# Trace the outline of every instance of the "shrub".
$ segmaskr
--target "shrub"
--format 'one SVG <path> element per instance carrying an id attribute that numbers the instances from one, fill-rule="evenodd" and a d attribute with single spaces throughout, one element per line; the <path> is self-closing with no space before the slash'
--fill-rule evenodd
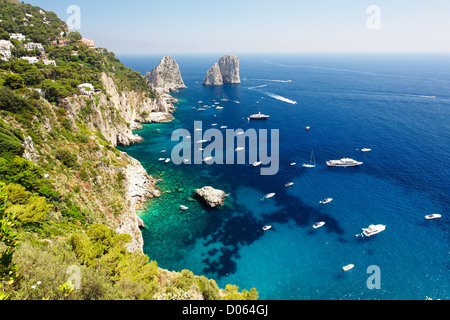
<path id="1" fill-rule="evenodd" d="M 72 154 L 69 150 L 65 149 L 58 149 L 55 154 L 55 157 L 64 165 L 69 168 L 74 168 L 78 166 L 77 157 L 76 155 Z"/>

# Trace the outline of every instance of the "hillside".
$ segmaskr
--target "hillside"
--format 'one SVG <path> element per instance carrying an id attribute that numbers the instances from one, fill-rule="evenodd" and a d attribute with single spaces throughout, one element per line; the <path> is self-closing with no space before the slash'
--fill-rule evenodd
<path id="1" fill-rule="evenodd" d="M 0 0 L 0 230 L 0 299 L 222 299 L 256 299 L 258 294 L 255 290 L 239 292 L 236 286 L 219 289 L 215 281 L 194 275 L 188 269 L 180 273 L 162 270 L 142 252 L 143 240 L 139 229 L 142 225 L 135 212 L 149 200 L 160 195 L 153 179 L 138 162 L 115 148 L 119 144 L 126 145 L 140 142 L 142 138 L 131 132 L 143 123 L 171 121 L 174 106 L 150 89 L 146 79 L 140 74 L 124 66 L 113 54 L 105 49 L 87 46 L 80 33 L 69 32 L 65 24 L 55 14 L 30 5 L 12 1 Z"/>

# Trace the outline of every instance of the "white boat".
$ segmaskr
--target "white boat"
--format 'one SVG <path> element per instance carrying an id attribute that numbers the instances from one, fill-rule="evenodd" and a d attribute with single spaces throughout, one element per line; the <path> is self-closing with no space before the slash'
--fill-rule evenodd
<path id="1" fill-rule="evenodd" d="M 224 109 L 224 107 L 221 107 L 219 106 L 215 109 L 220 110 Z"/>
<path id="2" fill-rule="evenodd" d="M 373 150 L 368 148 L 364 148 L 360 150 L 362 151 L 360 152 L 370 152 Z"/>
<path id="3" fill-rule="evenodd" d="M 286 83 L 293 83 L 293 81 L 291 80 L 287 80 Z"/>
<path id="4" fill-rule="evenodd" d="M 272 229 L 272 226 L 268 225 L 267 225 L 262 228 L 264 231 L 268 231 L 268 230 Z"/>
<path id="5" fill-rule="evenodd" d="M 308 125 L 305 130 L 308 131 L 311 129 L 310 125 L 309 127 Z"/>
<path id="6" fill-rule="evenodd" d="M 222 99 L 220 100 L 223 101 L 225 101 L 223 102 L 229 101 L 229 100 L 226 94 L 224 94 Z"/>
<path id="7" fill-rule="evenodd" d="M 199 109 L 196 110 L 198 111 L 205 111 L 207 109 L 203 108 L 199 108 Z"/>
<path id="8" fill-rule="evenodd" d="M 325 222 L 318 222 L 314 224 L 313 227 L 315 229 L 317 229 L 324 226 L 325 224 Z"/>
<path id="9" fill-rule="evenodd" d="M 237 152 L 242 151 L 246 149 L 242 147 L 238 147 L 238 148 L 234 150 Z"/>
<path id="10" fill-rule="evenodd" d="M 199 132 L 197 131 L 202 131 L 202 129 L 201 128 L 198 128 L 194 130 L 196 131 Z"/>
<path id="11" fill-rule="evenodd" d="M 208 142 L 208 140 L 200 140 L 196 142 L 199 143 L 199 144 Z"/>
<path id="12" fill-rule="evenodd" d="M 314 168 L 316 167 L 316 163 L 315 159 L 314 152 L 312 152 L 310 162 L 309 164 L 303 164 L 303 167 L 306 168 Z"/>
<path id="13" fill-rule="evenodd" d="M 335 199 L 331 198 L 326 198 L 328 199 L 325 199 L 319 202 L 322 204 L 327 204 L 333 201 Z"/>
<path id="14" fill-rule="evenodd" d="M 220 128 L 223 129 L 227 129 L 229 127 L 225 126 L 221 126 Z"/>
<path id="15" fill-rule="evenodd" d="M 235 135 L 241 135 L 245 133 L 244 131 L 240 131 L 235 133 L 237 134 Z"/>
<path id="16" fill-rule="evenodd" d="M 236 104 L 240 104 L 240 101 L 236 101 L 238 100 L 234 101 Z"/>
<path id="17" fill-rule="evenodd" d="M 185 206 L 181 205 L 180 208 L 182 210 L 188 210 L 189 208 Z"/>
<path id="18" fill-rule="evenodd" d="M 186 164 L 188 164 L 190 161 L 190 159 L 185 159 L 182 161 Z"/>
<path id="19" fill-rule="evenodd" d="M 355 160 L 348 158 L 343 158 L 339 160 L 330 160 L 326 162 L 327 166 L 330 167 L 352 167 L 359 166 L 363 164 L 363 162 L 359 162 Z"/>
<path id="20" fill-rule="evenodd" d="M 292 166 L 296 166 L 298 164 L 294 162 L 294 163 L 289 164 Z"/>
<path id="21" fill-rule="evenodd" d="M 165 160 L 165 163 L 169 163 L 171 160 L 172 159 L 168 158 Z"/>
<path id="22" fill-rule="evenodd" d="M 275 193 L 270 193 L 266 195 L 265 194 L 264 199 L 268 199 L 273 197 L 277 194 Z"/>
<path id="23" fill-rule="evenodd" d="M 342 270 L 346 272 L 349 271 L 355 267 L 353 264 L 348 264 L 350 265 L 345 266 L 341 269 L 344 269 Z"/>
<path id="24" fill-rule="evenodd" d="M 386 225 L 382 225 L 380 224 L 378 225 L 371 225 L 367 228 L 363 228 L 363 233 L 361 233 L 365 236 L 370 237 L 374 235 L 384 231 L 386 229 Z"/>
<path id="25" fill-rule="evenodd" d="M 442 217 L 442 215 L 438 214 L 432 214 L 425 216 L 425 219 L 430 220 L 438 219 Z"/>
<path id="26" fill-rule="evenodd" d="M 251 115 L 249 118 L 251 120 L 264 120 L 270 118 L 270 116 L 262 114 L 261 113 L 260 111 L 258 114 Z"/>
<path id="27" fill-rule="evenodd" d="M 285 186 L 287 188 L 292 186 L 295 184 L 292 182 L 287 183 Z"/>
<path id="28" fill-rule="evenodd" d="M 259 167 L 262 163 L 263 162 L 256 162 L 252 165 L 255 167 Z"/>
<path id="29" fill-rule="evenodd" d="M 167 159 L 163 158 L 159 158 L 158 162 L 159 161 L 165 161 Z"/>
<path id="30" fill-rule="evenodd" d="M 204 162 L 207 162 L 213 159 L 213 157 L 206 157 L 204 160 Z"/>
<path id="31" fill-rule="evenodd" d="M 215 123 L 213 124 L 211 125 L 213 126 L 217 126 L 219 124 Z"/>

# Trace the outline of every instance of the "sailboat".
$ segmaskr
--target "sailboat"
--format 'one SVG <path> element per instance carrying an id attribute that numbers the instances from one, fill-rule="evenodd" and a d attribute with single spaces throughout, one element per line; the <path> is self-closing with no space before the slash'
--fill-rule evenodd
<path id="1" fill-rule="evenodd" d="M 303 167 L 306 168 L 314 168 L 316 167 L 316 163 L 315 158 L 313 150 L 312 152 L 310 162 L 309 164 L 304 164 Z"/>
<path id="2" fill-rule="evenodd" d="M 223 98 L 220 100 L 226 102 L 226 101 L 230 101 L 229 100 L 226 94 L 223 94 Z"/>

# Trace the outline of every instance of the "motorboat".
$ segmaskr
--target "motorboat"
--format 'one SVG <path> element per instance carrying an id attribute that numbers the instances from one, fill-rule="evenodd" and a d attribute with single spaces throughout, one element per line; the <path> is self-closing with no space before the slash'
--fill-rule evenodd
<path id="1" fill-rule="evenodd" d="M 325 199 L 319 202 L 322 204 L 327 204 L 333 201 L 335 199 L 331 198 L 326 198 L 328 199 Z"/>
<path id="2" fill-rule="evenodd" d="M 171 160 L 172 159 L 168 158 L 165 160 L 165 163 L 169 163 Z"/>
<path id="3" fill-rule="evenodd" d="M 222 99 L 220 100 L 225 102 L 229 101 L 229 100 L 226 94 L 224 94 Z"/>
<path id="4" fill-rule="evenodd" d="M 159 161 L 165 161 L 167 159 L 163 158 L 159 158 L 158 162 Z"/>
<path id="5" fill-rule="evenodd" d="M 269 118 L 270 118 L 270 116 L 262 114 L 260 111 L 258 114 L 251 115 L 249 118 L 251 120 L 265 120 Z"/>
<path id="6" fill-rule="evenodd" d="M 273 197 L 277 194 L 275 193 L 270 193 L 266 195 L 265 194 L 264 199 L 268 199 Z"/>
<path id="7" fill-rule="evenodd" d="M 256 162 L 252 165 L 255 167 L 259 167 L 262 163 L 263 162 Z"/>
<path id="8" fill-rule="evenodd" d="M 181 205 L 180 208 L 182 210 L 188 210 L 189 208 L 185 206 Z"/>
<path id="9" fill-rule="evenodd" d="M 262 228 L 264 231 L 268 231 L 268 230 L 272 229 L 272 226 L 268 225 L 267 225 Z"/>
<path id="10" fill-rule="evenodd" d="M 198 111 L 205 111 L 207 109 L 203 108 L 199 108 L 199 109 L 196 110 Z"/>
<path id="11" fill-rule="evenodd" d="M 296 166 L 298 164 L 294 162 L 294 163 L 289 164 L 292 166 Z"/>
<path id="12" fill-rule="evenodd" d="M 212 157 L 206 157 L 204 160 L 204 162 L 207 162 L 212 160 L 214 158 Z"/>
<path id="13" fill-rule="evenodd" d="M 367 228 L 363 228 L 363 233 L 361 233 L 365 236 L 370 237 L 381 232 L 385 231 L 386 227 L 386 225 L 382 225 L 380 224 L 378 225 L 371 225 Z"/>
<path id="14" fill-rule="evenodd" d="M 315 159 L 314 152 L 312 152 L 310 162 L 309 164 L 303 164 L 303 167 L 306 168 L 314 168 L 316 167 L 316 163 Z"/>
<path id="15" fill-rule="evenodd" d="M 286 188 L 290 187 L 294 185 L 294 182 L 290 182 L 285 185 Z"/>
<path id="16" fill-rule="evenodd" d="M 221 126 L 220 129 L 227 129 L 229 127 L 225 126 Z"/>
<path id="17" fill-rule="evenodd" d="M 344 269 L 342 270 L 346 272 L 349 271 L 355 267 L 353 264 L 348 264 L 350 265 L 345 266 L 341 269 Z"/>
<path id="18" fill-rule="evenodd" d="M 354 167 L 359 166 L 363 164 L 363 162 L 359 162 L 353 159 L 347 158 L 343 158 L 339 160 L 330 160 L 326 162 L 327 166 L 330 167 Z"/>
<path id="19" fill-rule="evenodd" d="M 362 151 L 360 152 L 370 152 L 373 150 L 369 148 L 364 148 L 360 150 Z"/>
<path id="20" fill-rule="evenodd" d="M 219 107 L 216 107 L 217 110 L 221 110 L 225 108 L 223 107 L 217 106 Z"/>
<path id="21" fill-rule="evenodd" d="M 246 149 L 242 147 L 238 147 L 238 148 L 234 150 L 237 152 L 242 151 Z"/>
<path id="22" fill-rule="evenodd" d="M 438 219 L 442 217 L 442 215 L 438 214 L 432 214 L 425 216 L 425 219 L 430 220 Z"/>
<path id="23" fill-rule="evenodd" d="M 291 80 L 287 80 L 286 83 L 293 83 L 293 81 Z"/>
<path id="24" fill-rule="evenodd" d="M 201 143 L 205 143 L 209 141 L 207 140 L 200 140 L 196 142 L 200 144 Z"/>
<path id="25" fill-rule="evenodd" d="M 308 125 L 305 130 L 308 131 L 311 129 L 310 125 L 309 127 Z"/>
<path id="26" fill-rule="evenodd" d="M 318 222 L 314 224 L 313 227 L 315 229 L 317 229 L 324 226 L 326 223 L 324 222 Z"/>

